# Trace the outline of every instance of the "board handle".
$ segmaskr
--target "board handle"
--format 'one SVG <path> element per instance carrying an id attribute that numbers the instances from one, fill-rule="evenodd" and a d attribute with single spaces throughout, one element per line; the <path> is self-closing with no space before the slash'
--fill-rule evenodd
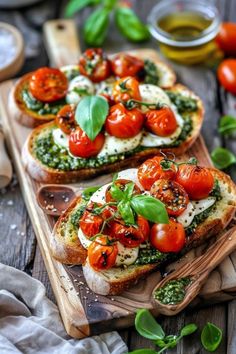
<path id="1" fill-rule="evenodd" d="M 43 29 L 44 39 L 47 52 L 50 62 L 52 66 L 60 67 L 65 65 L 76 64 L 81 53 L 79 41 L 77 28 L 74 20 L 68 19 L 60 19 L 56 20 L 51 20 L 44 23 Z"/>

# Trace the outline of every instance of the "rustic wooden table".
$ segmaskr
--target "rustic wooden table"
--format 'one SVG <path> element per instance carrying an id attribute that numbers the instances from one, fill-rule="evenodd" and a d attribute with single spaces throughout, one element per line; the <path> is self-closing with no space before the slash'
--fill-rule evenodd
<path id="1" fill-rule="evenodd" d="M 0 262 L 13 266 L 26 272 L 41 281 L 46 286 L 48 297 L 55 301 L 44 264 L 37 244 L 32 226 L 25 207 L 17 180 L 15 175 L 12 182 L 7 189 L 0 190 Z M 203 134 L 209 151 L 218 146 L 225 146 L 236 152 L 236 141 L 232 139 L 222 139 L 217 133 L 217 124 L 219 117 L 223 114 L 231 114 L 236 115 L 236 98 L 226 93 L 218 85 L 214 71 L 210 68 L 201 66 L 187 67 L 172 63 L 180 81 L 188 86 L 202 98 L 205 104 L 206 112 L 203 128 Z M 48 64 L 48 59 L 43 45 L 41 28 L 43 23 L 48 19 L 62 17 L 66 1 L 60 0 L 47 0 L 33 6 L 19 10 L 0 10 L 0 20 L 16 25 L 22 32 L 26 41 L 26 61 L 21 73 L 22 74 L 38 67 Z M 216 354 L 236 354 L 236 348 L 236 299 L 232 302 L 197 310 L 186 311 L 175 317 L 159 319 L 162 325 L 167 333 L 173 334 L 178 332 L 183 325 L 192 322 L 196 323 L 201 328 L 208 321 L 213 322 L 223 330 L 223 340 Z M 206 353 L 200 345 L 199 332 L 181 342 L 177 348 L 166 352 L 168 353 L 197 354 Z M 109 32 L 109 36 L 104 47 L 109 52 L 122 50 L 138 47 L 127 42 L 112 28 Z M 150 348 L 155 347 L 150 342 L 140 337 L 133 328 L 120 333 L 128 345 L 130 350 L 141 348 Z M 236 5 L 235 0 L 218 0 L 222 18 L 226 21 L 236 21 Z M 138 13 L 144 21 L 152 6 L 158 1 L 152 0 L 137 0 L 132 3 Z M 88 14 L 87 9 L 75 18 L 79 26 Z M 154 40 L 146 43 L 144 47 L 158 48 Z M 236 181 L 236 169 L 232 167 L 229 172 Z"/>

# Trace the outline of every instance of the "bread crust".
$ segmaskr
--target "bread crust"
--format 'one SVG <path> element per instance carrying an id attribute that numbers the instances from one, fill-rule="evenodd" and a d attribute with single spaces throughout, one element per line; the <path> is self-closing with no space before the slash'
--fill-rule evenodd
<path id="1" fill-rule="evenodd" d="M 51 168 L 44 165 L 34 156 L 33 150 L 34 140 L 41 131 L 43 129 L 49 128 L 55 123 L 47 123 L 37 128 L 31 133 L 22 150 L 22 157 L 25 168 L 32 177 L 38 181 L 46 183 L 71 183 L 96 176 L 103 173 L 111 173 L 129 167 L 136 167 L 146 159 L 160 153 L 160 148 L 152 148 L 136 153 L 130 157 L 116 162 L 95 168 L 85 168 L 74 171 L 62 171 Z M 168 152 L 170 151 L 177 156 L 183 154 L 195 141 L 199 135 L 202 124 L 204 112 L 202 101 L 194 93 L 184 86 L 180 84 L 178 84 L 169 89 L 173 92 L 188 94 L 191 97 L 197 99 L 198 107 L 198 111 L 192 113 L 193 128 L 191 133 L 181 145 L 177 147 L 167 148 L 161 149 L 162 152 Z"/>
<path id="2" fill-rule="evenodd" d="M 35 112 L 27 108 L 21 97 L 21 93 L 23 89 L 27 84 L 32 76 L 32 72 L 25 74 L 22 78 L 18 80 L 13 88 L 9 94 L 9 99 L 8 104 L 9 110 L 15 119 L 22 125 L 32 128 L 34 128 L 42 124 L 50 121 L 55 119 L 55 115 L 51 114 L 41 116 Z"/>

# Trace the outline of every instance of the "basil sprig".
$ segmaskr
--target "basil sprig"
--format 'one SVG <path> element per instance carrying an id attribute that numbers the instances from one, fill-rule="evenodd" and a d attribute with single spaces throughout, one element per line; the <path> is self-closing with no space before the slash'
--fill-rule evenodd
<path id="1" fill-rule="evenodd" d="M 214 352 L 219 346 L 222 340 L 222 330 L 216 326 L 212 323 L 208 322 L 204 327 L 201 334 L 201 341 L 203 346 L 206 350 L 210 352 Z"/>
<path id="2" fill-rule="evenodd" d="M 86 96 L 80 100 L 75 112 L 75 119 L 76 121 L 82 129 L 92 141 L 94 140 L 101 130 L 108 114 L 109 108 L 108 103 L 106 99 L 100 96 Z"/>
<path id="3" fill-rule="evenodd" d="M 221 118 L 219 123 L 219 127 L 218 129 L 219 133 L 223 134 L 224 135 L 229 135 L 236 131 L 236 118 L 235 118 L 231 116 L 227 115 L 222 117 Z"/>
<path id="4" fill-rule="evenodd" d="M 84 31 L 83 31 L 85 42 L 89 45 L 98 47 L 102 45 L 104 41 L 107 34 L 109 19 L 110 10 L 106 8 L 101 7 L 94 11 L 87 19 L 84 26 Z"/>
<path id="5" fill-rule="evenodd" d="M 115 178 L 113 181 L 110 191 L 113 198 L 118 202 L 117 207 L 120 214 L 122 218 L 126 224 L 135 225 L 135 215 L 137 214 L 142 216 L 146 219 L 152 222 L 165 224 L 169 222 L 168 214 L 166 210 L 165 205 L 159 200 L 153 197 L 145 195 L 133 195 L 134 185 L 135 183 L 131 182 L 125 185 L 124 190 L 121 190 L 115 183 Z"/>
<path id="6" fill-rule="evenodd" d="M 225 169 L 233 164 L 235 164 L 236 162 L 236 157 L 232 152 L 225 148 L 219 147 L 213 150 L 211 154 L 211 158 L 216 168 L 221 169 L 219 170 Z"/>
<path id="7" fill-rule="evenodd" d="M 70 17 L 74 15 L 74 13 L 75 13 L 81 10 L 87 6 L 92 6 L 96 5 L 101 1 L 99 0 L 70 0 L 66 7 L 65 11 L 65 15 L 66 17 Z"/>

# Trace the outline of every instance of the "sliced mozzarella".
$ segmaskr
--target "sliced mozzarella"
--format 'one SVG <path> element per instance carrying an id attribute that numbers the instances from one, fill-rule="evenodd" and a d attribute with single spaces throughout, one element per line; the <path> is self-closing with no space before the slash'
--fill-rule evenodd
<path id="1" fill-rule="evenodd" d="M 100 188 L 91 196 L 90 201 L 91 202 L 99 203 L 104 204 L 105 202 L 105 193 L 108 186 L 112 184 L 110 183 L 109 183 L 105 185 Z"/>
<path id="2" fill-rule="evenodd" d="M 105 140 L 103 147 L 97 156 L 97 157 L 101 157 L 110 155 L 114 155 L 135 149 L 140 143 L 142 137 L 142 133 L 141 132 L 132 138 L 124 139 L 117 138 L 113 136 L 107 134 Z"/>
<path id="3" fill-rule="evenodd" d="M 177 221 L 182 224 L 184 228 L 188 227 L 192 222 L 194 218 L 195 215 L 194 208 L 193 204 L 190 201 L 187 206 L 187 207 L 182 214 L 177 217 Z"/>
<path id="4" fill-rule="evenodd" d="M 115 80 L 116 81 L 115 77 L 110 77 L 110 78 L 99 83 L 95 85 L 96 90 L 96 94 L 107 94 L 111 96 L 112 95 L 112 91 L 114 84 Z"/>
<path id="5" fill-rule="evenodd" d="M 138 169 L 134 168 L 130 168 L 132 169 L 127 169 L 122 171 L 118 173 L 118 178 L 121 179 L 125 179 L 133 181 L 142 191 L 143 189 L 143 188 L 141 184 L 139 182 L 137 174 Z"/>
<path id="6" fill-rule="evenodd" d="M 201 214 L 200 213 L 212 206 L 216 201 L 217 200 L 213 197 L 209 197 L 198 201 L 192 201 L 193 207 L 194 205 L 195 215 Z"/>
<path id="7" fill-rule="evenodd" d="M 141 142 L 141 146 L 150 147 L 156 147 L 165 145 L 169 145 L 175 141 L 179 136 L 182 130 L 183 124 L 184 126 L 184 121 L 182 117 L 174 111 L 176 119 L 178 126 L 176 130 L 170 135 L 166 137 L 161 137 L 157 135 L 150 133 L 146 131 L 143 133 L 143 137 Z"/>
<path id="8" fill-rule="evenodd" d="M 148 103 L 151 103 L 158 104 L 156 103 L 165 104 L 169 106 L 171 105 L 171 102 L 167 94 L 159 87 L 155 85 L 149 84 L 140 84 L 139 87 L 141 97 L 141 101 Z M 145 112 L 149 110 L 149 108 L 145 106 L 142 106 L 141 108 L 143 112 Z"/>
<path id="9" fill-rule="evenodd" d="M 94 85 L 93 85 L 92 81 L 87 78 L 87 77 L 82 75 L 78 75 L 70 82 L 68 90 L 66 97 L 66 102 L 69 104 L 78 104 L 78 103 L 81 99 L 83 97 L 87 95 L 92 95 L 95 91 Z"/>
<path id="10" fill-rule="evenodd" d="M 128 248 L 124 246 L 119 242 L 117 242 L 118 248 L 118 254 L 117 256 L 115 265 L 118 266 L 124 265 L 128 266 L 134 263 L 138 257 L 139 249 L 139 247 L 133 248 Z"/>
<path id="11" fill-rule="evenodd" d="M 89 240 L 84 234 L 81 229 L 82 228 L 79 228 L 78 233 L 78 237 L 81 243 L 84 248 L 88 249 L 88 248 L 92 242 L 92 241 Z"/>
<path id="12" fill-rule="evenodd" d="M 68 148 L 69 144 L 69 135 L 65 134 L 61 129 L 57 128 L 58 129 L 54 129 L 52 133 L 54 142 L 58 145 L 64 148 Z"/>

